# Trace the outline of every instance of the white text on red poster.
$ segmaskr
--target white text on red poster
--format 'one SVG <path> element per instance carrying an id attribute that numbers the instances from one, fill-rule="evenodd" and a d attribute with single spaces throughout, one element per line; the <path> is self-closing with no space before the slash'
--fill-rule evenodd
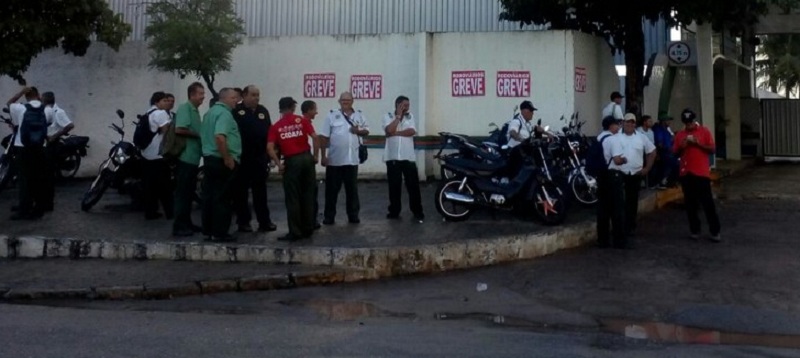
<path id="1" fill-rule="evenodd" d="M 336 77 L 334 73 L 320 73 L 316 74 L 304 74 L 304 98 L 334 98 L 336 95 L 335 82 L 336 84 Z"/>
<path id="2" fill-rule="evenodd" d="M 575 81 L 574 87 L 576 92 L 586 92 L 587 84 L 587 76 L 585 68 L 577 67 L 575 69 L 575 77 L 574 81 Z"/>
<path id="3" fill-rule="evenodd" d="M 351 78 L 351 86 L 350 90 L 355 100 L 356 99 L 381 99 L 383 90 L 382 75 L 353 75 Z"/>
<path id="4" fill-rule="evenodd" d="M 530 97 L 531 87 L 531 75 L 529 71 L 498 71 L 497 76 L 497 97 Z"/>
<path id="5" fill-rule="evenodd" d="M 453 71 L 451 77 L 451 81 L 452 97 L 458 97 L 485 96 L 485 71 Z"/>

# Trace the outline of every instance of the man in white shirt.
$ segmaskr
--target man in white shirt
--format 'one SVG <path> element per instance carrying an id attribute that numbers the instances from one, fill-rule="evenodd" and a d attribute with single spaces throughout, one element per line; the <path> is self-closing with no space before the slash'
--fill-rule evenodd
<path id="1" fill-rule="evenodd" d="M 160 154 L 160 148 L 163 137 L 171 121 L 170 114 L 166 110 L 170 105 L 170 100 L 165 92 L 155 92 L 150 99 L 151 107 L 148 118 L 150 132 L 156 133 L 149 145 L 142 151 L 143 163 L 144 208 L 146 220 L 154 220 L 162 217 L 158 210 L 159 203 L 161 204 L 168 220 L 172 220 L 174 211 L 172 191 L 170 180 L 170 168 L 168 163 Z"/>
<path id="2" fill-rule="evenodd" d="M 635 232 L 638 213 L 639 192 L 643 178 L 647 176 L 652 167 L 655 160 L 656 152 L 656 147 L 649 139 L 636 131 L 636 116 L 630 113 L 625 116 L 622 132 L 616 135 L 621 143 L 626 161 L 624 164 L 615 166 L 615 168 L 623 173 L 625 180 L 625 214 L 626 234 L 630 236 Z"/>
<path id="3" fill-rule="evenodd" d="M 29 109 L 43 116 L 48 126 L 53 122 L 53 111 L 42 104 L 38 90 L 34 87 L 25 87 L 7 102 L 12 122 L 16 129 L 14 141 L 14 146 L 17 153 L 16 159 L 19 170 L 19 205 L 17 213 L 12 216 L 11 220 L 36 220 L 42 217 L 46 210 L 45 185 L 47 172 L 45 146 L 47 128 L 43 126 L 37 127 L 34 131 L 33 126 L 22 129 L 27 125 L 31 125 L 25 117 L 33 118 L 27 114 Z M 21 138 L 24 133 L 35 133 L 28 138 L 35 136 L 42 140 L 35 144 L 23 145 L 26 141 Z M 27 104 L 16 103 L 23 95 L 27 99 Z"/>
<path id="4" fill-rule="evenodd" d="M 602 111 L 602 119 L 610 116 L 620 121 L 623 120 L 623 112 L 621 104 L 624 97 L 620 92 L 614 91 L 610 96 L 611 102 L 607 104 Z"/>
<path id="5" fill-rule="evenodd" d="M 416 220 L 422 222 L 424 218 L 416 162 L 416 153 L 414 147 L 414 137 L 416 133 L 415 121 L 413 115 L 409 113 L 410 101 L 407 96 L 400 96 L 396 99 L 394 113 L 390 112 L 384 117 L 383 126 L 386 137 L 384 160 L 386 162 L 390 205 L 389 203 L 387 219 L 399 219 L 401 210 L 401 187 L 404 180 L 408 192 L 410 208 Z"/>
<path id="6" fill-rule="evenodd" d="M 520 113 L 513 118 L 509 123 L 508 130 L 508 147 L 511 148 L 516 147 L 524 141 L 532 136 L 533 130 L 531 123 L 535 111 L 537 110 L 530 101 L 523 101 L 520 105 Z"/>
<path id="7" fill-rule="evenodd" d="M 626 162 L 622 145 L 616 134 L 619 132 L 619 122 L 612 116 L 608 116 L 603 119 L 602 126 L 603 130 L 596 139 L 602 144 L 604 159 L 608 169 L 598 175 L 598 191 L 597 224 L 598 246 L 605 249 L 612 245 L 617 248 L 628 248 L 625 232 L 624 178 L 621 171 L 615 169 L 617 165 L 622 165 Z"/>
<path id="8" fill-rule="evenodd" d="M 44 211 L 52 211 L 54 206 L 55 188 L 55 175 L 59 161 L 59 155 L 62 149 L 62 145 L 60 139 L 74 129 L 74 124 L 63 109 L 60 108 L 56 103 L 55 97 L 53 92 L 46 92 L 42 94 L 42 101 L 45 106 L 52 109 L 53 113 L 53 122 L 48 128 L 48 138 L 46 150 L 47 158 L 47 174 L 45 177 L 44 192 Z"/>
<path id="9" fill-rule="evenodd" d="M 336 208 L 339 192 L 344 184 L 346 196 L 346 208 L 348 219 L 351 224 L 360 224 L 359 216 L 360 208 L 357 183 L 358 167 L 360 163 L 359 148 L 363 137 L 369 135 L 369 130 L 366 119 L 361 112 L 353 108 L 354 99 L 350 92 L 343 92 L 339 98 L 340 109 L 331 111 L 320 128 L 319 135 L 322 140 L 321 151 L 321 164 L 326 167 L 324 225 L 331 225 L 335 224 Z"/>

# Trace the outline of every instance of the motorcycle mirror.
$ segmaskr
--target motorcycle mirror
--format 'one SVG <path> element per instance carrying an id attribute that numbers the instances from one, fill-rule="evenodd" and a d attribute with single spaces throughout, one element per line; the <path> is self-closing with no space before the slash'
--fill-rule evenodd
<path id="1" fill-rule="evenodd" d="M 540 119 L 538 119 L 537 124 L 538 125 L 540 126 L 542 124 L 542 120 Z"/>
<path id="2" fill-rule="evenodd" d="M 120 119 L 123 119 L 124 117 L 124 113 L 121 109 L 117 109 L 116 113 Z"/>
<path id="3" fill-rule="evenodd" d="M 545 126 L 544 129 L 545 132 L 548 132 L 550 128 L 549 124 L 548 126 Z"/>
<path id="4" fill-rule="evenodd" d="M 1 110 L 5 113 L 10 113 L 8 107 L 5 107 Z"/>

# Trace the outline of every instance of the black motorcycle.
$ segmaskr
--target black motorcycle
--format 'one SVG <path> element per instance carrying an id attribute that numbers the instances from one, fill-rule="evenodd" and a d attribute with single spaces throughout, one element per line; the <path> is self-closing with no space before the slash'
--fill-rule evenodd
<path id="1" fill-rule="evenodd" d="M 545 139 L 530 138 L 511 150 L 508 158 L 494 162 L 479 161 L 458 157 L 442 158 L 443 166 L 457 175 L 453 179 L 443 180 L 435 194 L 435 206 L 445 220 L 457 222 L 467 220 L 477 207 L 483 207 L 510 211 L 515 210 L 528 213 L 532 211 L 547 225 L 556 225 L 562 223 L 566 218 L 568 206 L 568 198 L 554 179 L 550 172 L 545 153 L 548 143 Z M 506 176 L 512 172 L 516 174 L 512 177 Z"/>
<path id="2" fill-rule="evenodd" d="M 80 208 L 84 211 L 88 211 L 99 202 L 105 192 L 109 187 L 117 189 L 122 193 L 131 193 L 135 199 L 137 192 L 141 192 L 141 167 L 143 158 L 140 151 L 133 143 L 125 141 L 125 127 L 124 112 L 118 109 L 116 113 L 121 122 L 121 126 L 113 122 L 109 127 L 121 136 L 119 142 L 113 142 L 107 158 L 102 164 L 98 173 L 82 200 Z"/>
<path id="3" fill-rule="evenodd" d="M 588 141 L 585 136 L 581 133 L 581 129 L 585 122 L 578 122 L 578 115 L 574 114 L 569 124 L 562 129 L 562 133 L 551 134 L 556 144 L 555 144 L 551 153 L 553 160 L 553 168 L 557 175 L 564 180 L 563 186 L 568 187 L 573 198 L 583 205 L 590 206 L 596 204 L 598 200 L 597 179 L 586 172 L 585 165 L 585 155 L 589 149 Z"/>
<path id="4" fill-rule="evenodd" d="M 15 155 L 13 148 L 14 148 L 13 143 L 15 135 L 15 131 L 11 119 L 5 116 L 0 116 L 0 120 L 9 126 L 12 133 L 5 137 L 2 141 L 3 151 L 0 155 L 0 191 L 6 188 L 14 179 L 16 175 L 16 171 L 14 167 L 15 161 L 14 155 Z"/>

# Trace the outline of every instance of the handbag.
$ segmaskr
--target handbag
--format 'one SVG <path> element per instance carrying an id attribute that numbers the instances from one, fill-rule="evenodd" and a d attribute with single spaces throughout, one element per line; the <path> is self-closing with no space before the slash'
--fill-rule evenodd
<path id="1" fill-rule="evenodd" d="M 359 135 L 359 146 L 358 151 L 360 164 L 362 164 L 367 161 L 368 157 L 368 148 L 364 145 L 361 137 Z M 342 114 L 347 122 L 352 126 L 350 127 L 356 127 L 349 117 L 343 113 Z"/>

